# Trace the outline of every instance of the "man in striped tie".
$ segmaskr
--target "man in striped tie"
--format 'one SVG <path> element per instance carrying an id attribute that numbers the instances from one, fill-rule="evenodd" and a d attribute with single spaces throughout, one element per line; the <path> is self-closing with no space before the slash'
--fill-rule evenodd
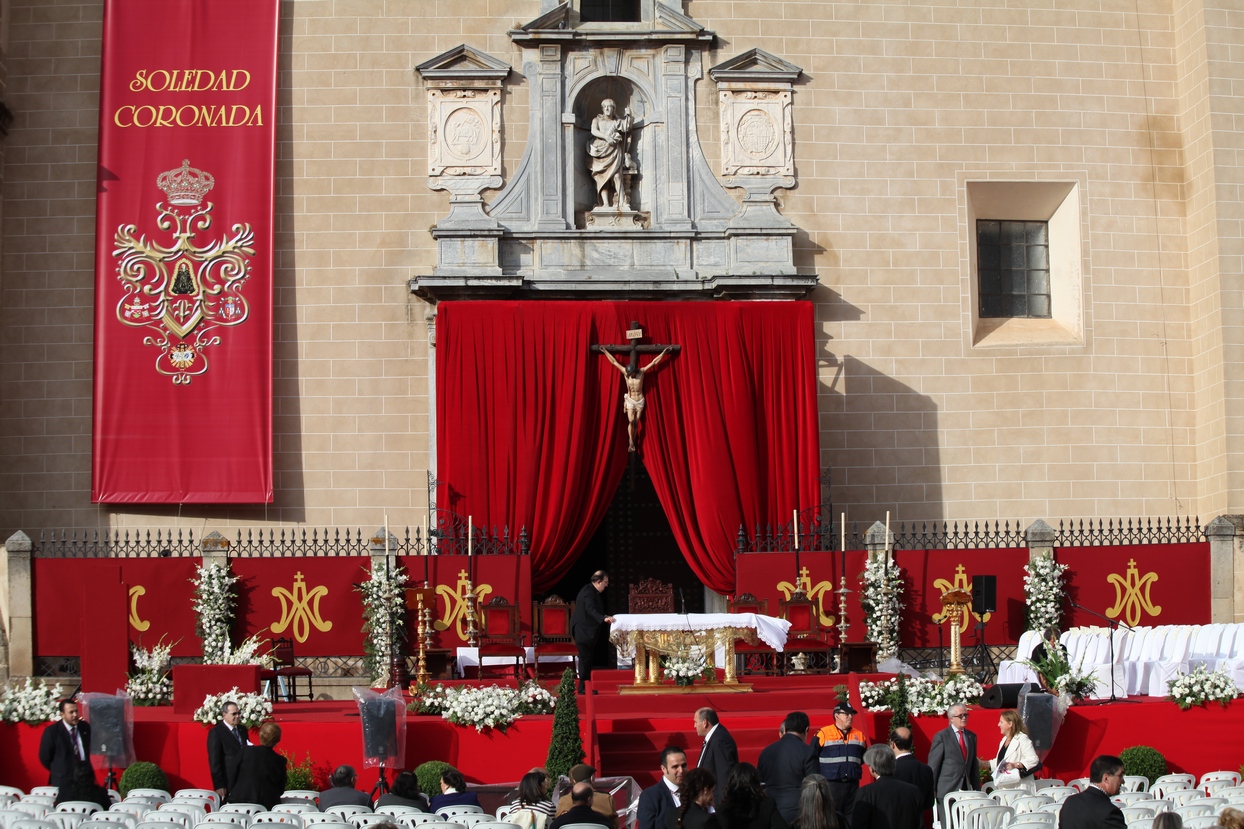
<path id="1" fill-rule="evenodd" d="M 69 779 L 75 765 L 87 762 L 90 748 L 90 725 L 80 717 L 77 705 L 71 698 L 59 701 L 58 708 L 61 718 L 47 726 L 42 736 L 39 754 L 40 762 L 49 772 L 48 785 L 59 786 Z"/>

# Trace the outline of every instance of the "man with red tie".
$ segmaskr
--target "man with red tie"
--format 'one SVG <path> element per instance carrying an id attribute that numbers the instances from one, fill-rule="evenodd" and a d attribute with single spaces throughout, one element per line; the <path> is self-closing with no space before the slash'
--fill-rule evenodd
<path id="1" fill-rule="evenodd" d="M 964 704 L 955 704 L 948 711 L 948 727 L 938 732 L 934 737 L 930 748 L 928 764 L 933 772 L 937 800 L 936 805 L 941 825 L 947 826 L 943 813 L 945 795 L 956 790 L 980 790 L 980 765 L 977 756 L 977 736 L 967 729 L 968 709 Z"/>
<path id="2" fill-rule="evenodd" d="M 48 725 L 42 736 L 39 754 L 40 763 L 49 770 L 48 786 L 59 786 L 68 780 L 74 767 L 79 764 L 88 762 L 88 754 L 90 747 L 90 725 L 80 718 L 77 704 L 71 698 L 59 701 L 58 708 L 62 718 Z"/>

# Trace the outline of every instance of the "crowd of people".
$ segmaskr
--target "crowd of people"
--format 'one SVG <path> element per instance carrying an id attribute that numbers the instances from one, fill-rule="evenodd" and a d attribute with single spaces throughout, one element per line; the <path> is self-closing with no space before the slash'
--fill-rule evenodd
<path id="1" fill-rule="evenodd" d="M 1040 769 L 1040 761 L 1018 713 L 1006 709 L 999 714 L 1000 743 L 992 758 L 979 758 L 977 735 L 968 728 L 969 708 L 957 704 L 948 709 L 946 727 L 933 736 L 926 763 L 915 757 L 911 728 L 893 728 L 887 742 L 869 746 L 865 734 L 854 726 L 855 709 L 844 700 L 833 708 L 833 723 L 813 732 L 806 712 L 789 712 L 778 728 L 778 739 L 762 749 L 756 765 L 740 761 L 735 741 L 712 708 L 700 708 L 693 717 L 695 731 L 703 740 L 696 768 L 690 768 L 685 748 L 667 745 L 659 755 L 660 780 L 639 794 L 636 829 L 924 829 L 950 792 L 980 790 L 983 766 L 987 764 L 996 789 L 1020 787 Z M 276 722 L 264 723 L 253 737 L 239 721 L 238 705 L 225 703 L 220 720 L 208 734 L 207 750 L 213 785 L 222 802 L 258 803 L 270 809 L 279 803 L 286 788 L 286 759 L 275 750 L 282 733 Z M 569 769 L 570 789 L 555 805 L 548 796 L 550 780 L 544 769 L 534 768 L 520 780 L 514 800 L 506 806 L 506 820 L 525 829 L 564 829 L 572 824 L 595 824 L 608 829 L 620 829 L 613 796 L 595 787 L 595 768 L 582 763 Z M 110 795 L 97 783 L 89 761 L 90 729 L 71 699 L 59 703 L 60 718 L 41 735 L 40 760 L 49 773 L 49 785 L 59 786 L 57 802 L 94 801 L 107 808 Z M 414 774 L 404 770 L 378 799 L 356 787 L 358 774 L 344 764 L 333 771 L 330 787 L 317 796 L 321 812 L 335 805 L 401 805 L 432 812 L 453 806 L 481 806 L 459 770 L 447 767 L 440 776 L 440 793 L 426 799 Z M 1091 763 L 1088 787 L 1064 800 L 1059 816 L 1059 829 L 1124 829 L 1127 821 L 1112 799 L 1123 787 L 1123 762 L 1117 757 L 1102 754 Z M 1219 826 L 1244 829 L 1244 812 L 1226 808 L 1219 817 Z M 1181 829 L 1180 816 L 1169 811 L 1156 816 L 1153 829 Z M 872 782 L 861 786 L 867 766 Z"/>

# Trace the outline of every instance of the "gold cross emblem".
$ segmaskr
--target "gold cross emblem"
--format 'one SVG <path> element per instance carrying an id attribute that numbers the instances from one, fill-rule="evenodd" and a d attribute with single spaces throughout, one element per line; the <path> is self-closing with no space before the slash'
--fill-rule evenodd
<path id="1" fill-rule="evenodd" d="M 454 627 L 458 638 L 463 641 L 467 641 L 468 637 L 465 625 L 468 602 L 467 588 L 470 583 L 465 570 L 459 572 L 455 589 L 445 585 L 437 585 L 436 594 L 445 600 L 444 611 L 440 619 L 434 622 L 433 627 L 438 631 L 444 631 Z M 492 592 L 492 585 L 478 584 L 473 589 L 475 605 L 481 604 L 485 596 Z"/>
<path id="2" fill-rule="evenodd" d="M 826 595 L 833 599 L 833 585 L 831 580 L 824 580 L 812 585 L 808 568 L 803 566 L 800 571 L 799 587 L 810 600 L 816 601 L 818 608 L 818 614 L 820 625 L 828 627 L 833 626 L 837 620 L 835 615 L 825 613 L 824 603 Z M 776 587 L 788 602 L 796 590 L 796 586 L 788 582 L 784 581 L 778 583 Z"/>
<path id="3" fill-rule="evenodd" d="M 1162 607 L 1153 605 L 1150 594 L 1151 587 L 1158 581 L 1158 573 L 1151 571 L 1140 577 L 1134 558 L 1129 563 L 1125 576 L 1113 573 L 1108 575 L 1107 581 L 1115 586 L 1116 598 L 1114 605 L 1106 611 L 1106 615 L 1113 619 L 1125 613 L 1127 625 L 1135 626 L 1140 622 L 1142 611 L 1155 617 L 1160 615 Z"/>
<path id="4" fill-rule="evenodd" d="M 279 587 L 273 588 L 271 594 L 281 601 L 282 618 L 271 626 L 271 632 L 280 634 L 292 625 L 294 639 L 301 644 L 306 642 L 312 625 L 320 632 L 326 632 L 332 629 L 332 622 L 322 620 L 319 607 L 320 600 L 328 594 L 329 590 L 326 586 L 321 585 L 308 592 L 302 572 L 296 572 L 292 591 Z"/>
<path id="5" fill-rule="evenodd" d="M 968 581 L 963 564 L 957 564 L 955 571 L 955 575 L 953 583 L 943 578 L 935 579 L 934 584 L 935 589 L 941 594 L 956 589 L 971 593 L 972 589 L 972 583 Z M 961 632 L 966 632 L 970 625 L 972 616 L 984 623 L 988 622 L 993 613 L 978 614 L 973 611 L 961 615 L 960 626 Z M 931 614 L 931 620 L 939 626 L 949 618 L 949 614 L 939 611 Z"/>

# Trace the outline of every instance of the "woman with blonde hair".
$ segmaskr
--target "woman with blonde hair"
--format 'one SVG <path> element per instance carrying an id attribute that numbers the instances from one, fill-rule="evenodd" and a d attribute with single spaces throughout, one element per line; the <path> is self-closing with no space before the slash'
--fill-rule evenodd
<path id="1" fill-rule="evenodd" d="M 1232 807 L 1227 807 L 1219 814 L 1217 825 L 1229 829 L 1244 829 L 1244 812 Z"/>
<path id="2" fill-rule="evenodd" d="M 1031 775 L 1040 762 L 1021 718 L 1015 710 L 1003 710 L 998 723 L 1001 739 L 996 756 L 990 763 L 996 789 L 1016 788 L 1022 785 L 1030 785 Z"/>

